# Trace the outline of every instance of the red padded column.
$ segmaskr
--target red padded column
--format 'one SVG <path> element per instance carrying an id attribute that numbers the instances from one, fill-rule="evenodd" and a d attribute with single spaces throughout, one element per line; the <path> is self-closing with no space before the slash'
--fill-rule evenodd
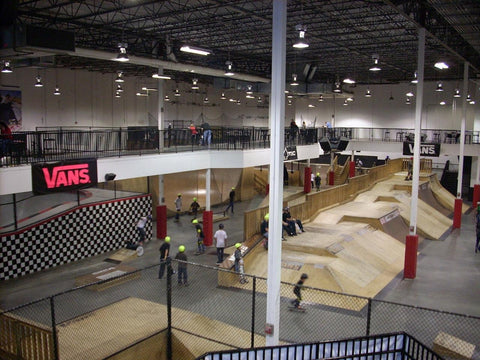
<path id="1" fill-rule="evenodd" d="M 355 177 L 355 163 L 354 161 L 350 161 L 349 164 L 349 176 L 350 178 Z"/>
<path id="2" fill-rule="evenodd" d="M 312 188 L 311 181 L 311 176 L 312 170 L 311 172 L 311 167 L 305 167 L 304 170 L 304 192 L 307 193 L 311 192 Z"/>
<path id="3" fill-rule="evenodd" d="M 269 184 L 267 184 L 266 187 L 265 195 L 269 195 Z"/>
<path id="4" fill-rule="evenodd" d="M 167 235 L 167 209 L 166 205 L 160 205 L 156 207 L 157 223 L 156 227 L 157 231 L 157 238 L 160 239 L 164 239 Z"/>
<path id="5" fill-rule="evenodd" d="M 211 246 L 213 242 L 213 211 L 204 211 L 203 214 L 203 223 L 204 241 L 204 245 L 207 246 Z"/>
<path id="6" fill-rule="evenodd" d="M 453 226 L 454 229 L 462 227 L 461 226 L 462 206 L 463 204 L 462 199 L 456 198 L 454 204 Z"/>
<path id="7" fill-rule="evenodd" d="M 476 208 L 479 204 L 480 200 L 480 186 L 479 184 L 475 184 L 477 185 L 474 185 L 473 194 L 472 207 Z"/>
<path id="8" fill-rule="evenodd" d="M 407 235 L 406 238 L 405 250 L 404 269 L 404 279 L 414 279 L 416 276 L 417 259 L 418 243 L 418 235 Z"/>
<path id="9" fill-rule="evenodd" d="M 330 185 L 334 185 L 334 173 L 333 171 L 329 171 L 328 176 L 328 184 Z"/>

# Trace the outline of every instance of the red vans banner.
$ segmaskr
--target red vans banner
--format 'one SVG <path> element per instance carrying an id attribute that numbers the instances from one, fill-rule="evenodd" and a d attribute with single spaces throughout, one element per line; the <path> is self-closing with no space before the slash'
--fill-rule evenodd
<path id="1" fill-rule="evenodd" d="M 33 192 L 37 194 L 42 194 L 66 191 L 91 187 L 97 184 L 97 163 L 96 159 L 83 159 L 85 160 L 66 161 L 43 164 L 32 164 L 32 182 Z"/>

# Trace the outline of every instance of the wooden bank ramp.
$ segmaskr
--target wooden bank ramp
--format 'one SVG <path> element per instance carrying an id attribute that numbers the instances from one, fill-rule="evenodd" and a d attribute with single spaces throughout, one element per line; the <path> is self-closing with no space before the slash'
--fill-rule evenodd
<path id="1" fill-rule="evenodd" d="M 165 353 L 166 344 L 167 310 L 165 305 L 137 298 L 130 297 L 78 317 L 57 326 L 58 333 L 60 356 L 61 360 L 76 359 L 128 359 L 132 358 L 143 359 L 163 358 L 160 355 Z M 199 314 L 173 307 L 172 311 L 175 317 L 175 327 L 173 331 L 174 343 L 173 350 L 175 359 L 194 359 L 208 351 L 218 351 L 241 347 L 250 342 L 250 332 L 217 320 L 213 320 Z M 208 333 L 222 334 L 224 343 L 233 344 L 234 348 L 213 341 L 208 340 Z M 256 334 L 255 343 L 259 346 L 265 346 L 265 337 Z M 199 334 L 203 337 L 196 337 L 190 334 Z"/>

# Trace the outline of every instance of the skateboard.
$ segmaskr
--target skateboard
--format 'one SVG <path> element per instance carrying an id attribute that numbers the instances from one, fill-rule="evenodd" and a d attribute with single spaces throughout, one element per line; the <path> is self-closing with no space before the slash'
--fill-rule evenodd
<path id="1" fill-rule="evenodd" d="M 298 308 L 294 306 L 290 305 L 288 307 L 289 311 L 300 312 L 305 313 L 306 311 L 306 309 L 304 308 Z"/>

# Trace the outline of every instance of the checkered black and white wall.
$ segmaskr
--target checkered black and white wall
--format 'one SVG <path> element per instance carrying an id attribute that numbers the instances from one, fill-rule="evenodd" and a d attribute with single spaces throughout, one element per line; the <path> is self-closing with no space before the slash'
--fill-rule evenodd
<path id="1" fill-rule="evenodd" d="M 18 277 L 89 257 L 124 247 L 127 241 L 138 239 L 136 224 L 140 217 L 151 214 L 152 208 L 152 200 L 150 195 L 141 196 L 87 205 L 78 208 L 23 231 L 1 236 L 0 274 L 0 281 Z M 147 239 L 152 237 L 152 222 L 146 222 Z"/>

